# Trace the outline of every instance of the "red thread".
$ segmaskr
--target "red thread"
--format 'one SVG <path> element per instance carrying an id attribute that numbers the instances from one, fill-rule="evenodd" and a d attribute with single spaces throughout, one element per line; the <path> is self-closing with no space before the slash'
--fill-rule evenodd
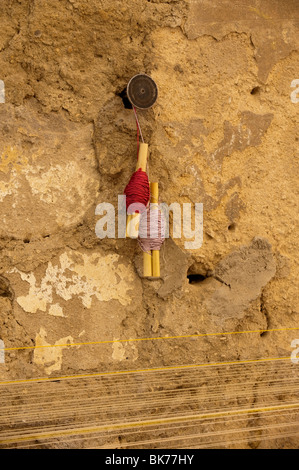
<path id="1" fill-rule="evenodd" d="M 127 213 L 135 213 L 133 212 L 141 213 L 145 210 L 150 198 L 150 193 L 149 182 L 148 178 L 147 173 L 140 168 L 134 172 L 131 178 L 124 191 L 124 193 L 126 196 L 126 203 Z M 131 204 L 137 204 L 136 208 L 128 212 L 128 209 Z"/>

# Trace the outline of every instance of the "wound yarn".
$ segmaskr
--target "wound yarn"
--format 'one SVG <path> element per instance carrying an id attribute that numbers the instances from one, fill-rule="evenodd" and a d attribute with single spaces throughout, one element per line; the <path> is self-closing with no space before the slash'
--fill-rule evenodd
<path id="1" fill-rule="evenodd" d="M 139 213 L 143 213 L 150 199 L 150 190 L 148 176 L 146 172 L 145 172 L 140 168 L 134 172 L 131 178 L 124 191 L 124 193 L 126 196 L 126 203 L 127 213 L 131 214 L 136 212 Z M 134 208 L 128 211 L 128 209 L 131 204 L 135 204 Z"/>
<path id="2" fill-rule="evenodd" d="M 163 213 L 158 209 L 156 204 L 151 205 L 151 207 L 144 211 L 140 218 L 139 227 L 139 231 L 138 242 L 141 248 L 145 252 L 149 252 L 152 250 L 160 250 L 163 243 L 165 239 L 165 219 Z"/>

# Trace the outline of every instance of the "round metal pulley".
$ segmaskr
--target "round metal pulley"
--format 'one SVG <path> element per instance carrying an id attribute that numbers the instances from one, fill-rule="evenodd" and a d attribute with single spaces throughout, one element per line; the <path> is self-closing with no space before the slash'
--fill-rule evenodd
<path id="1" fill-rule="evenodd" d="M 127 96 L 132 105 L 137 108 L 142 109 L 146 109 L 151 107 L 156 102 L 158 94 L 158 89 L 156 84 L 152 78 L 145 74 L 138 74 L 131 78 L 127 86 Z"/>

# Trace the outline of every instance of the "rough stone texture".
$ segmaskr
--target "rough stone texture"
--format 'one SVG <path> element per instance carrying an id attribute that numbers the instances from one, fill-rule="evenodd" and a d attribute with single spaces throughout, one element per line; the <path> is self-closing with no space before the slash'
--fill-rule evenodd
<path id="1" fill-rule="evenodd" d="M 276 270 L 273 255 L 271 252 L 271 246 L 263 240 L 259 239 L 255 239 L 253 243 L 248 247 L 244 247 L 228 256 L 216 266 L 215 273 L 215 278 L 222 283 L 221 287 L 215 290 L 212 296 L 206 302 L 210 315 L 215 315 L 219 317 L 220 321 L 224 322 L 226 318 L 241 318 L 248 305 L 262 294 L 262 289 L 273 277 Z"/>
<path id="2" fill-rule="evenodd" d="M 6 104 L 0 104 L 0 212 L 0 337 L 7 347 L 27 346 L 33 348 L 6 352 L 6 364 L 0 364 L 0 377 L 5 379 L 78 373 L 85 371 L 112 370 L 289 355 L 297 331 L 143 342 L 124 342 L 68 347 L 73 343 L 277 328 L 298 327 L 298 238 L 296 231 L 298 215 L 298 104 L 291 101 L 291 82 L 299 77 L 299 9 L 297 0 L 268 0 L 245 2 L 212 0 L 171 1 L 63 0 L 9 0 L 1 6 L 0 79 L 5 82 Z M 150 147 L 150 180 L 159 182 L 161 200 L 169 203 L 202 202 L 204 209 L 204 234 L 202 246 L 196 250 L 185 250 L 185 238 L 167 240 L 161 252 L 162 277 L 158 280 L 141 279 L 141 252 L 134 240 L 112 239 L 98 240 L 95 235 L 95 208 L 101 201 L 116 204 L 136 164 L 136 131 L 133 111 L 125 108 L 120 95 L 130 78 L 139 71 L 150 74 L 159 86 L 159 99 L 152 109 L 139 113 L 143 134 Z M 189 274 L 197 275 L 197 282 L 188 283 Z M 37 347 L 58 344 L 55 349 Z"/>
<path id="3" fill-rule="evenodd" d="M 82 221 L 82 217 L 92 204 L 91 200 L 97 197 L 99 185 L 96 168 L 97 164 L 95 159 L 91 141 L 93 129 L 92 124 L 79 125 L 64 118 L 52 115 L 46 116 L 37 113 L 34 107 L 21 105 L 13 109 L 11 104 L 6 104 L 1 111 L 1 132 L 5 137 L 1 151 L 1 207 L 5 215 L 2 219 L 1 237 L 7 236 L 19 239 L 25 238 L 29 240 L 43 236 L 48 236 L 60 230 L 75 226 Z"/>

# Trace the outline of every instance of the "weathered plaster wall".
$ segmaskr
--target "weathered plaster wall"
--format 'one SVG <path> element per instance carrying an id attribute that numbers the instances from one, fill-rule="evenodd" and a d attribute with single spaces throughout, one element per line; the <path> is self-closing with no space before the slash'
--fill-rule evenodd
<path id="1" fill-rule="evenodd" d="M 67 348 L 67 344 L 109 340 L 298 326 L 298 237 L 296 233 L 298 214 L 298 104 L 290 99 L 292 80 L 299 78 L 299 9 L 297 0 L 230 1 L 60 0 L 10 0 L 1 4 L 0 77 L 5 83 L 6 103 L 0 105 L 0 212 L 0 336 L 8 347 L 58 344 L 57 348 L 41 348 L 7 352 L 5 365 L 0 365 L 0 377 L 7 378 L 166 365 L 289 355 L 291 342 L 297 332 L 286 332 L 151 342 L 128 342 Z M 204 209 L 204 237 L 201 249 L 185 250 L 184 239 L 167 240 L 161 254 L 162 278 L 153 282 L 141 277 L 141 254 L 135 240 L 98 240 L 95 235 L 95 208 L 101 201 L 116 204 L 136 164 L 136 129 L 132 111 L 125 108 L 119 95 L 131 77 L 138 72 L 149 73 L 159 85 L 159 99 L 153 108 L 139 114 L 144 135 L 150 146 L 150 178 L 159 181 L 161 198 L 166 203 L 202 202 Z M 200 275 L 201 282 L 188 283 L 187 273 Z"/>

